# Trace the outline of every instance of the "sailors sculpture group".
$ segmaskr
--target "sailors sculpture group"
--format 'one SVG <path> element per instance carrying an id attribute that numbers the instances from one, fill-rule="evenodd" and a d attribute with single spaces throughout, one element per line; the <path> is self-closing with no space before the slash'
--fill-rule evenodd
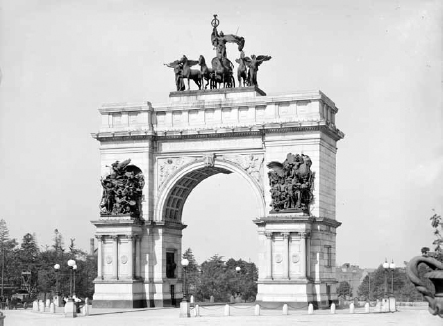
<path id="1" fill-rule="evenodd" d="M 218 32 L 217 28 L 219 21 L 216 14 L 214 18 L 211 23 L 213 30 L 211 36 L 211 42 L 216 51 L 216 56 L 211 61 L 211 67 L 207 66 L 204 56 L 200 55 L 198 60 L 189 60 L 184 54 L 183 58 L 164 65 L 174 69 L 175 77 L 175 82 L 177 91 L 184 91 L 186 88 L 184 80 L 187 79 L 187 89 L 190 90 L 190 81 L 193 80 L 199 89 L 213 89 L 221 87 L 235 87 L 234 66 L 232 62 L 227 58 L 226 43 L 236 43 L 241 56 L 235 60 L 238 64 L 237 72 L 238 86 L 258 86 L 257 81 L 257 74 L 258 68 L 263 62 L 271 59 L 271 56 L 263 55 L 247 57 L 243 50 L 245 42 L 244 38 L 231 34 L 225 35 L 222 31 Z M 200 69 L 192 69 L 191 66 L 199 65 Z"/>

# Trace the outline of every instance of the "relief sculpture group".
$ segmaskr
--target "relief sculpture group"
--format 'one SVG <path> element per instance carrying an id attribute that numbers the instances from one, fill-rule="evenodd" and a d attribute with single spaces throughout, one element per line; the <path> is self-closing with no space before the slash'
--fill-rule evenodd
<path id="1" fill-rule="evenodd" d="M 310 169 L 312 162 L 308 155 L 300 154 L 293 155 L 289 153 L 285 161 L 282 163 L 274 161 L 270 163 L 266 166 L 272 170 L 268 172 L 272 201 L 271 206 L 274 212 L 290 211 L 297 212 L 307 212 L 313 199 L 312 189 L 314 178 L 314 174 Z"/>
<path id="2" fill-rule="evenodd" d="M 129 159 L 122 162 L 117 161 L 111 165 L 111 173 L 100 180 L 103 188 L 103 193 L 100 205 L 100 211 L 102 215 L 113 215 L 128 214 L 136 218 L 140 217 L 141 207 L 142 191 L 144 184 L 144 176 L 139 170 L 134 169 L 129 164 L 131 160 Z"/>
<path id="3" fill-rule="evenodd" d="M 246 56 L 243 50 L 245 43 L 245 38 L 231 34 L 225 35 L 222 31 L 218 32 L 217 28 L 219 24 L 216 14 L 211 23 L 213 30 L 211 34 L 211 42 L 216 52 L 216 56 L 211 61 L 211 67 L 207 66 L 204 56 L 200 55 L 198 60 L 190 60 L 184 55 L 179 59 L 164 65 L 174 69 L 176 90 L 181 91 L 186 90 L 185 80 L 187 80 L 187 90 L 190 90 L 190 82 L 192 79 L 199 89 L 214 89 L 222 87 L 230 88 L 235 87 L 234 66 L 231 60 L 227 59 L 226 43 L 233 43 L 238 44 L 239 58 L 234 60 L 238 63 L 237 74 L 238 86 L 258 86 L 257 77 L 258 68 L 263 62 L 271 59 L 271 56 L 263 55 L 251 55 L 251 57 Z M 200 69 L 192 69 L 192 67 L 199 64 Z"/>

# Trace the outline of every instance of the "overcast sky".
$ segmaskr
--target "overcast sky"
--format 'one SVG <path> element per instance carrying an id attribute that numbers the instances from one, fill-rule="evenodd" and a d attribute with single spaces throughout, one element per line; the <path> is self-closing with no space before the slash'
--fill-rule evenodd
<path id="1" fill-rule="evenodd" d="M 335 123 L 347 136 L 338 142 L 337 165 L 337 220 L 343 223 L 337 234 L 337 264 L 348 262 L 365 267 L 375 267 L 387 257 L 400 264 L 418 254 L 422 246 L 431 246 L 433 235 L 429 220 L 434 208 L 441 215 L 443 199 L 442 185 L 443 169 L 441 78 L 441 7 L 439 1 L 317 1 L 182 1 L 0 0 L 0 65 L 2 72 L 0 91 L 0 206 L 0 217 L 6 220 L 11 236 L 20 240 L 26 232 L 35 233 L 40 245 L 51 244 L 53 232 L 56 228 L 63 234 L 67 246 L 72 237 L 79 248 L 87 249 L 89 238 L 94 237 L 94 226 L 89 222 L 99 216 L 98 204 L 101 198 L 99 144 L 89 134 L 99 130 L 100 118 L 97 109 L 104 103 L 150 101 L 154 104 L 167 102 L 169 92 L 175 89 L 173 72 L 162 65 L 186 55 L 195 60 L 201 54 L 211 59 L 215 55 L 210 41 L 212 15 L 218 13 L 221 31 L 245 37 L 245 54 L 271 55 L 273 59 L 261 65 L 258 77 L 260 86 L 268 95 L 307 90 L 322 90 L 339 108 Z M 191 247 L 200 263 L 214 254 L 257 261 L 256 208 L 246 204 L 253 199 L 246 183 L 236 175 L 218 175 L 206 180 L 193 191 L 185 205 L 183 221 L 190 226 L 184 231 L 183 248 Z M 239 55 L 235 45 L 227 45 L 228 57 L 233 61 Z"/>

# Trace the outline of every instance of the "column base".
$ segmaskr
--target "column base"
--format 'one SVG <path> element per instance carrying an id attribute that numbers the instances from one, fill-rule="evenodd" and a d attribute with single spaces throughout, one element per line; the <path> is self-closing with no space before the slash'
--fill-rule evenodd
<path id="1" fill-rule="evenodd" d="M 71 299 L 69 299 L 66 303 L 64 308 L 65 316 L 65 317 L 69 318 L 73 318 L 77 317 L 76 308 L 75 302 Z"/>
<path id="2" fill-rule="evenodd" d="M 190 303 L 186 301 L 187 302 L 184 301 L 180 302 L 180 318 L 186 318 L 190 317 Z"/>

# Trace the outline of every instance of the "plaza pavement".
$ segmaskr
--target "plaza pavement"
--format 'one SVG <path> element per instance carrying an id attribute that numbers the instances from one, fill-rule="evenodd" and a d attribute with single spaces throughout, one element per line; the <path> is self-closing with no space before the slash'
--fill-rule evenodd
<path id="1" fill-rule="evenodd" d="M 91 315 L 86 317 L 82 316 L 75 318 L 65 318 L 63 314 L 38 313 L 31 310 L 8 310 L 2 311 L 6 317 L 4 321 L 5 326 L 26 326 L 30 325 L 43 326 L 62 326 L 66 325 L 93 326 L 124 326 L 153 325 L 157 326 L 204 325 L 227 325 L 231 326 L 242 325 L 304 325 L 327 326 L 343 325 L 347 326 L 362 325 L 372 325 L 381 326 L 385 325 L 420 326 L 426 326 L 443 325 L 443 319 L 429 314 L 426 308 L 399 307 L 399 311 L 394 313 L 373 313 L 365 314 L 363 309 L 356 309 L 356 314 L 349 314 L 348 310 L 337 310 L 337 314 L 332 314 L 327 310 L 316 310 L 313 315 L 308 315 L 306 311 L 290 310 L 288 315 L 282 315 L 282 310 L 261 310 L 261 316 L 254 316 L 254 306 L 231 306 L 232 316 L 223 316 L 223 306 L 208 306 L 200 309 L 201 317 L 179 318 L 179 308 L 164 308 L 129 310 L 93 309 Z"/>

